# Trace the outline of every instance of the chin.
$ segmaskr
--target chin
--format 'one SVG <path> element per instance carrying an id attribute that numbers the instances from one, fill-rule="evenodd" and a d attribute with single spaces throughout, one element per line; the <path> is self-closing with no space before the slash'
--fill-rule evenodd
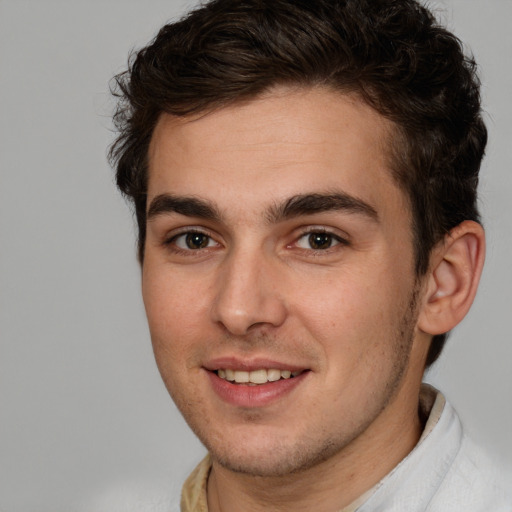
<path id="1" fill-rule="evenodd" d="M 305 471 L 331 458 L 337 453 L 343 449 L 344 443 L 327 440 L 316 440 L 306 439 L 293 443 L 290 438 L 284 439 L 274 438 L 270 444 L 263 439 L 259 441 L 257 434 L 250 439 L 242 440 L 228 444 L 203 442 L 208 449 L 214 461 L 226 469 L 238 473 L 261 477 L 281 477 Z"/>

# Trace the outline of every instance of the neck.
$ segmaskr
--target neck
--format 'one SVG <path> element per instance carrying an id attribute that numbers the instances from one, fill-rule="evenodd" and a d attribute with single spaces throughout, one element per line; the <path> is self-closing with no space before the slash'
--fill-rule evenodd
<path id="1" fill-rule="evenodd" d="M 280 477 L 263 477 L 237 473 L 221 466 L 214 460 L 208 484 L 208 511 L 213 512 L 238 512 L 241 508 L 248 512 L 256 512 L 273 510 L 277 512 L 298 512 L 314 510 L 318 512 L 330 512 L 344 508 L 374 486 L 398 464 L 414 448 L 420 437 L 423 426 L 420 420 L 418 412 L 419 382 L 413 389 L 405 387 L 397 395 L 393 401 L 364 432 L 333 457 L 303 471 Z"/>

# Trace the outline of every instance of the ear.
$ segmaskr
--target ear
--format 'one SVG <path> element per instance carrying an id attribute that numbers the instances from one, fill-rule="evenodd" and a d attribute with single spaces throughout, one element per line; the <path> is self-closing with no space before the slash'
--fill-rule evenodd
<path id="1" fill-rule="evenodd" d="M 424 332 L 433 335 L 446 333 L 456 326 L 464 317 L 468 311 L 474 299 L 482 271 L 485 255 L 485 236 L 483 228 L 479 223 L 472 221 L 464 221 L 450 231 L 432 252 L 431 259 L 431 268 L 426 279 L 424 301 L 418 320 L 418 328 Z"/>

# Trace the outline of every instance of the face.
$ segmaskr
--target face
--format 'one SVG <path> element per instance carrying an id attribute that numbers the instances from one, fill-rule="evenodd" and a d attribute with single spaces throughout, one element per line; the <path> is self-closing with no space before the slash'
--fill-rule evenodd
<path id="1" fill-rule="evenodd" d="M 155 130 L 149 152 L 148 222 L 143 271 L 143 294 L 157 363 L 167 388 L 187 421 L 221 466 L 256 475 L 283 475 L 343 454 L 369 431 L 378 439 L 378 431 L 400 423 L 412 384 L 420 378 L 410 368 L 417 359 L 416 293 L 409 203 L 390 175 L 386 146 L 392 126 L 357 98 L 319 89 L 303 90 L 278 89 L 246 104 L 236 105 L 194 118 L 178 119 L 163 114 Z"/>

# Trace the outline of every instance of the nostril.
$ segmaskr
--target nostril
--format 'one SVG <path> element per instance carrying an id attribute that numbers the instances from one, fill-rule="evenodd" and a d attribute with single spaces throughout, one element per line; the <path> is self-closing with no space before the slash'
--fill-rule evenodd
<path id="1" fill-rule="evenodd" d="M 222 270 L 217 276 L 215 300 L 212 305 L 212 318 L 214 322 L 221 325 L 231 334 L 241 336 L 260 329 L 264 326 L 277 326 L 281 324 L 286 316 L 286 309 L 283 302 L 275 290 L 271 269 L 266 269 L 265 263 L 258 254 L 249 254 L 245 250 L 243 254 L 235 251 L 226 262 Z"/>

